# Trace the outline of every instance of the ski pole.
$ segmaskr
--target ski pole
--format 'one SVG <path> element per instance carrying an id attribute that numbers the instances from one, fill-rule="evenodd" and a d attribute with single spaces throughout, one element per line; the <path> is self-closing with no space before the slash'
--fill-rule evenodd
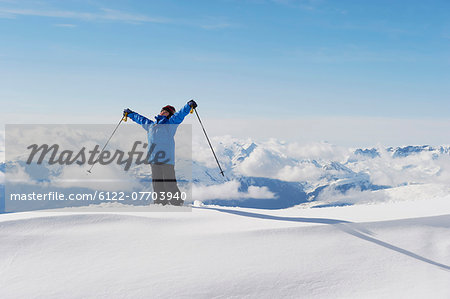
<path id="1" fill-rule="evenodd" d="M 196 112 L 195 113 L 200 123 L 206 138 L 211 149 L 218 166 L 223 177 L 225 177 L 224 174 L 224 172 L 221 167 L 217 157 L 212 146 L 205 129 L 201 120 L 196 109 L 194 108 L 192 108 L 191 111 L 192 114 L 192 110 Z"/>
<path id="2" fill-rule="evenodd" d="M 127 122 L 128 113 L 125 113 L 117 125 L 109 138 L 105 144 L 100 152 L 99 156 L 100 156 L 115 133 L 122 122 L 123 121 Z M 95 164 L 98 160 L 92 164 L 92 165 L 89 170 L 86 171 L 89 173 L 91 173 L 91 171 Z"/>

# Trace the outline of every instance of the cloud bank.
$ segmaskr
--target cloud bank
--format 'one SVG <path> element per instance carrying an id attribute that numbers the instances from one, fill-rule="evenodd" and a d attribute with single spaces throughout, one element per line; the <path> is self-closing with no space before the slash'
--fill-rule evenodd
<path id="1" fill-rule="evenodd" d="M 79 11 L 57 10 L 26 9 L 17 8 L 0 8 L 0 16 L 12 18 L 19 16 L 31 16 L 55 18 L 70 19 L 89 21 L 111 21 L 131 23 L 141 23 L 145 22 L 156 23 L 167 23 L 171 20 L 164 18 L 151 17 L 140 14 L 136 14 L 118 10 L 103 8 L 96 12 L 83 12 Z"/>
<path id="2" fill-rule="evenodd" d="M 229 181 L 222 184 L 214 185 L 207 186 L 198 184 L 194 185 L 192 191 L 193 199 L 200 201 L 210 200 L 212 199 L 231 200 L 248 198 L 265 199 L 270 199 L 276 197 L 274 193 L 270 191 L 265 187 L 249 186 L 247 192 L 243 192 L 239 191 L 241 184 L 236 181 Z"/>
<path id="3" fill-rule="evenodd" d="M 280 198 L 280 194 L 294 198 L 301 196 L 325 204 L 329 203 L 343 204 L 368 203 L 395 200 L 442 196 L 450 191 L 450 146 L 433 147 L 429 146 L 385 147 L 381 145 L 371 148 L 353 148 L 337 146 L 327 142 L 306 143 L 281 141 L 274 139 L 257 142 L 247 138 L 241 139 L 229 136 L 213 137 L 212 142 L 228 181 L 221 177 L 215 160 L 208 145 L 205 140 L 196 138 L 192 141 L 193 173 L 192 200 L 243 200 L 250 199 L 271 200 Z M 143 178 L 149 189 L 150 169 L 146 166 L 141 166 L 125 174 L 119 167 L 97 167 L 94 175 L 89 177 L 92 181 L 85 180 L 83 171 L 78 167 L 50 170 L 49 180 L 58 186 L 73 187 L 100 187 L 109 190 L 121 184 L 124 190 L 131 190 L 144 187 L 136 182 Z M 102 130 L 97 132 L 91 129 L 87 134 L 80 130 L 57 127 L 47 138 L 53 139 L 63 135 L 67 137 L 63 143 L 70 148 L 81 145 L 77 140 L 96 140 L 103 143 L 112 128 L 99 126 Z M 19 167 L 8 178 L 31 180 L 28 173 Z M 116 141 L 126 147 L 126 138 L 135 137 L 134 133 L 123 131 L 128 134 L 116 139 L 111 146 L 117 146 Z M 186 175 L 181 171 L 177 171 L 180 181 L 190 181 L 190 175 Z M 32 128 L 35 137 L 41 140 L 44 133 L 36 128 Z M 23 139 L 14 142 L 16 146 L 20 147 L 27 143 Z M 143 132 L 137 131 L 135 136 L 141 136 Z M 5 139 L 0 138 L 0 144 Z M 284 192 L 288 187 L 289 193 Z"/>

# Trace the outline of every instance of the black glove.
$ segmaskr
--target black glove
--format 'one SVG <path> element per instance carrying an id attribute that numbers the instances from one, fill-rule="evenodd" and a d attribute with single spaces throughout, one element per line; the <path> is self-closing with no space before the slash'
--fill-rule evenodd
<path id="1" fill-rule="evenodd" d="M 190 100 L 187 104 L 193 108 L 195 109 L 198 105 L 197 104 L 194 100 Z"/>
<path id="2" fill-rule="evenodd" d="M 123 113 L 123 117 L 124 116 L 135 112 L 133 111 L 128 108 L 126 109 L 124 109 Z"/>

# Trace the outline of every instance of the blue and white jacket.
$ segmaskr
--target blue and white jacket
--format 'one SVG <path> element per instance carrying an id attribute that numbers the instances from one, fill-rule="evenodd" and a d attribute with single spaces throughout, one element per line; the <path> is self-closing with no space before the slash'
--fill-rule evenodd
<path id="1" fill-rule="evenodd" d="M 175 161 L 175 142 L 174 137 L 179 124 L 181 124 L 185 117 L 189 114 L 191 108 L 187 103 L 183 108 L 176 112 L 169 118 L 165 116 L 157 115 L 154 121 L 147 118 L 135 112 L 127 115 L 134 121 L 139 124 L 147 131 L 148 137 L 148 150 L 152 150 L 152 145 L 155 145 L 149 157 L 150 163 L 155 164 L 154 162 L 160 162 L 164 161 L 164 164 L 169 164 L 174 165 Z M 154 156 L 159 152 L 165 153 L 163 158 Z"/>

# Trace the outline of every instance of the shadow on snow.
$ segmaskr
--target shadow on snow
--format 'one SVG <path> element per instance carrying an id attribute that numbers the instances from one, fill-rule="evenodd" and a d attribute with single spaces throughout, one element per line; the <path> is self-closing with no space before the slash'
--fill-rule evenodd
<path id="1" fill-rule="evenodd" d="M 325 224 L 332 225 L 342 231 L 358 238 L 372 243 L 397 252 L 418 260 L 438 267 L 444 270 L 450 271 L 450 266 L 440 263 L 434 261 L 419 255 L 407 250 L 388 243 L 377 239 L 373 237 L 374 234 L 356 223 L 337 219 L 317 218 L 289 217 L 284 217 L 241 211 L 232 210 L 217 208 L 201 207 L 198 209 L 207 209 L 230 214 L 247 217 L 271 220 L 308 223 Z"/>

